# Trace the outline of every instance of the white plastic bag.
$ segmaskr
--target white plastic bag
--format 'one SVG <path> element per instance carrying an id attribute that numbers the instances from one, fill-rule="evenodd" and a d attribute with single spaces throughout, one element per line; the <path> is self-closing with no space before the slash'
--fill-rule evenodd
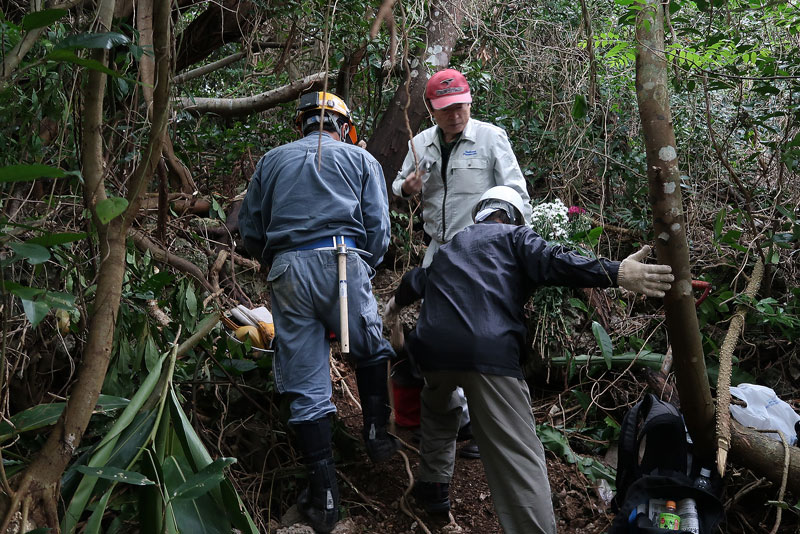
<path id="1" fill-rule="evenodd" d="M 730 410 L 734 418 L 742 425 L 764 430 L 777 430 L 781 431 L 790 445 L 797 444 L 797 435 L 795 429 L 795 422 L 800 421 L 800 417 L 789 404 L 778 398 L 773 389 L 763 386 L 744 383 L 730 389 L 731 394 L 747 403 L 746 407 L 731 405 Z M 767 433 L 768 437 L 781 441 L 777 433 Z"/>

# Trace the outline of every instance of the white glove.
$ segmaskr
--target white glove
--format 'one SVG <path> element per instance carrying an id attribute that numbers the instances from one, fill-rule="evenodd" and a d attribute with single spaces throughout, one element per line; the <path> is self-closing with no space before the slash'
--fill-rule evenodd
<path id="1" fill-rule="evenodd" d="M 384 315 L 384 322 L 390 330 L 390 342 L 393 348 L 397 351 L 401 350 L 404 344 L 404 333 L 399 314 L 401 307 L 396 304 L 394 297 L 392 297 L 388 302 L 385 308 Z"/>
<path id="2" fill-rule="evenodd" d="M 654 297 L 663 297 L 670 288 L 673 278 L 671 266 L 658 264 L 645 264 L 640 262 L 650 254 L 651 249 L 650 245 L 645 245 L 642 249 L 626 258 L 621 262 L 618 273 L 618 285 L 630 291 Z"/>

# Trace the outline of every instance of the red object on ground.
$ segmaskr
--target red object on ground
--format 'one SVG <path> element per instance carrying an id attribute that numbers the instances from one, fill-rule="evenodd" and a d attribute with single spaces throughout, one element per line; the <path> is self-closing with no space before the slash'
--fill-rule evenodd
<path id="1" fill-rule="evenodd" d="M 700 305 L 708 296 L 712 287 L 710 282 L 698 280 L 692 280 L 691 284 L 693 289 L 702 289 L 703 293 L 696 301 L 696 307 Z"/>
<path id="2" fill-rule="evenodd" d="M 398 426 L 405 427 L 415 427 L 420 425 L 420 398 L 421 386 L 403 386 L 392 380 L 392 387 L 394 400 L 395 416 L 395 421 Z"/>

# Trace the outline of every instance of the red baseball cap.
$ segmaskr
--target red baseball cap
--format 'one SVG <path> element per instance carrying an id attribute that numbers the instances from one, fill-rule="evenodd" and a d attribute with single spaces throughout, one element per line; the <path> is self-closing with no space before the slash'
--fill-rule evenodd
<path id="1" fill-rule="evenodd" d="M 445 108 L 454 104 L 471 103 L 472 101 L 470 89 L 466 79 L 462 73 L 454 69 L 445 69 L 437 72 L 428 80 L 425 91 L 425 98 L 431 102 L 431 106 L 436 110 Z"/>

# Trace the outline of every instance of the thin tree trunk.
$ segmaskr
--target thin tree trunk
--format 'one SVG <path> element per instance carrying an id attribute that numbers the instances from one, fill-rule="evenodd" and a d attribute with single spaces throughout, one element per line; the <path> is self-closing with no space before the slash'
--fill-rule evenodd
<path id="1" fill-rule="evenodd" d="M 663 6 L 659 0 L 647 0 L 640 11 L 637 21 L 636 91 L 646 148 L 647 172 L 654 222 L 655 244 L 659 261 L 672 267 L 676 280 L 664 299 L 666 322 L 673 353 L 677 387 L 687 427 L 701 455 L 710 457 L 714 450 L 714 407 L 707 375 L 691 283 L 692 277 L 690 269 L 685 217 L 682 205 L 678 156 L 669 103 L 667 71 L 664 49 L 664 21 Z"/>
<path id="2" fill-rule="evenodd" d="M 368 142 L 367 149 L 381 163 L 387 182 L 387 189 L 391 190 L 391 184 L 400 168 L 408 150 L 408 143 L 428 115 L 424 100 L 424 90 L 430 74 L 448 66 L 453 49 L 460 34 L 460 26 L 464 16 L 464 9 L 460 0 L 434 0 L 429 9 L 429 19 L 426 25 L 425 50 L 419 51 L 419 62 L 416 58 L 410 65 L 403 65 L 403 70 L 408 70 L 411 77 L 406 83 L 401 83 Z"/>
<path id="3" fill-rule="evenodd" d="M 104 225 L 97 216 L 97 204 L 106 198 L 103 176 L 102 128 L 105 75 L 95 70 L 89 71 L 85 92 L 84 126 L 82 150 L 82 173 L 86 182 L 84 197 L 98 231 L 100 258 L 96 295 L 88 329 L 88 336 L 76 381 L 71 389 L 64 412 L 54 427 L 40 452 L 20 479 L 15 496 L 0 532 L 5 532 L 10 519 L 23 500 L 28 500 L 31 506 L 43 509 L 44 524 L 34 525 L 30 528 L 45 526 L 60 532 L 56 510 L 58 485 L 64 470 L 72 459 L 87 427 L 101 390 L 109 363 L 125 268 L 127 230 L 134 219 L 146 184 L 151 178 L 161 150 L 169 109 L 168 88 L 170 77 L 169 52 L 169 28 L 171 23 L 168 0 L 156 0 L 154 15 L 154 47 L 156 59 L 156 84 L 154 93 L 153 120 L 149 140 L 141 161 L 128 184 L 128 207 L 123 214 Z M 104 0 L 99 5 L 97 19 L 100 31 L 109 31 L 115 0 Z M 107 60 L 106 50 L 95 50 L 92 59 L 103 62 Z"/>

